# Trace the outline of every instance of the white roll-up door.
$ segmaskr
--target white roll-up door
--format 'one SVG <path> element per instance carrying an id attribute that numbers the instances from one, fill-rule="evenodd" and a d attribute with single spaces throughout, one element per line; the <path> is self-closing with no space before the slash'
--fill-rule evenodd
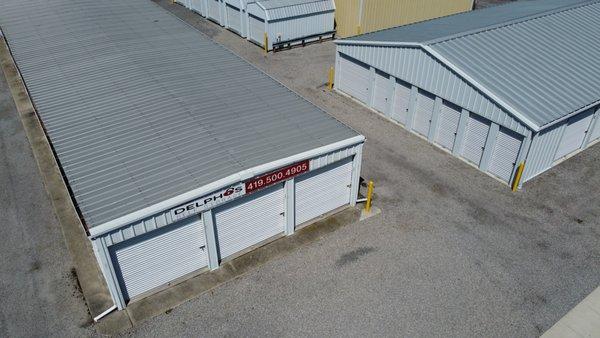
<path id="1" fill-rule="evenodd" d="M 382 113 L 387 113 L 390 108 L 390 103 L 392 92 L 392 86 L 389 77 L 389 75 L 379 71 L 376 71 L 373 98 L 373 108 Z"/>
<path id="2" fill-rule="evenodd" d="M 490 127 L 490 122 L 474 114 L 470 114 L 467 124 L 461 153 L 462 157 L 479 166 L 482 158 Z"/>
<path id="3" fill-rule="evenodd" d="M 203 1 L 205 0 L 191 0 L 190 3 L 190 9 L 191 9 L 202 15 L 205 15 L 204 10 Z"/>
<path id="4" fill-rule="evenodd" d="M 505 128 L 501 127 L 498 134 L 494 147 L 489 167 L 489 172 L 499 178 L 508 183 L 511 178 L 515 168 L 517 159 L 521 148 L 523 137 Z"/>
<path id="5" fill-rule="evenodd" d="M 187 8 L 190 8 L 190 0 L 176 0 L 176 2 L 183 6 Z"/>
<path id="6" fill-rule="evenodd" d="M 428 136 L 432 118 L 435 100 L 435 96 L 422 90 L 418 90 L 417 100 L 414 118 L 413 129 L 418 133 L 424 136 Z"/>
<path id="7" fill-rule="evenodd" d="M 208 0 L 208 18 L 212 19 L 217 22 L 221 23 L 220 13 L 220 9 L 221 3 L 220 5 L 220 0 Z"/>
<path id="8" fill-rule="evenodd" d="M 342 206 L 349 204 L 350 200 L 352 171 L 352 158 L 348 158 L 333 164 L 306 174 L 296 178 L 295 194 L 296 209 L 295 213 L 296 219 L 296 226 L 313 219 Z"/>
<path id="9" fill-rule="evenodd" d="M 110 247 L 112 261 L 125 298 L 130 299 L 150 290 L 154 289 L 207 266 L 208 262 L 203 224 L 199 217 L 191 217 L 175 224 L 169 225 L 151 232 L 117 244 Z"/>
<path id="10" fill-rule="evenodd" d="M 588 110 L 569 119 L 568 124 L 564 131 L 557 151 L 555 156 L 555 160 L 559 159 L 581 148 L 587 132 L 593 117 L 593 110 Z"/>
<path id="11" fill-rule="evenodd" d="M 461 109 L 458 107 L 444 101 L 440 109 L 440 113 L 438 125 L 438 129 L 435 136 L 435 142 L 442 147 L 452 151 L 455 143 L 458 128 L 461 115 Z"/>
<path id="12" fill-rule="evenodd" d="M 283 184 L 276 185 L 254 193 L 224 205 L 214 210 L 214 217 L 219 255 L 223 259 L 264 241 L 284 231 L 285 217 L 284 213 L 285 197 Z"/>
<path id="13" fill-rule="evenodd" d="M 248 37 L 253 41 L 264 47 L 264 42 L 265 24 L 264 20 L 261 19 L 252 15 L 249 15 L 249 32 Z"/>
<path id="14" fill-rule="evenodd" d="M 371 76 L 370 69 L 367 65 L 343 55 L 340 55 L 339 83 L 338 88 L 345 93 L 350 95 L 365 104 L 369 104 L 371 81 Z"/>
<path id="15" fill-rule="evenodd" d="M 397 82 L 394 95 L 395 95 L 393 112 L 392 113 L 392 118 L 401 123 L 406 125 L 408 113 L 410 105 L 411 89 L 410 85 L 400 81 Z"/>
<path id="16" fill-rule="evenodd" d="M 227 23 L 228 23 L 229 28 L 230 28 L 240 34 L 241 34 L 241 13 L 239 9 L 228 4 L 226 4 Z"/>
<path id="17" fill-rule="evenodd" d="M 591 143 L 595 141 L 600 138 L 600 116 L 596 116 L 596 121 L 590 136 L 589 143 Z"/>

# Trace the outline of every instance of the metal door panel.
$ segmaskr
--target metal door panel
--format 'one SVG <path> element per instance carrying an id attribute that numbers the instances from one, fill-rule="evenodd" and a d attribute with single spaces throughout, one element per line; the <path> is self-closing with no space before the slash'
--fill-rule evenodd
<path id="1" fill-rule="evenodd" d="M 392 88 L 390 80 L 389 75 L 379 71 L 376 71 L 375 79 L 373 104 L 373 108 L 380 112 L 387 114 L 389 109 L 392 92 Z"/>
<path id="2" fill-rule="evenodd" d="M 221 4 L 219 0 L 208 0 L 208 17 L 214 20 L 219 23 L 221 23 L 220 12 L 220 10 Z"/>
<path id="3" fill-rule="evenodd" d="M 573 152 L 581 149 L 593 117 L 593 110 L 588 110 L 569 119 L 568 124 L 564 131 L 557 151 L 555 157 L 556 160 L 568 155 Z"/>
<path id="4" fill-rule="evenodd" d="M 252 15 L 249 15 L 249 38 L 263 47 L 264 45 L 265 21 Z"/>
<path id="5" fill-rule="evenodd" d="M 230 28 L 241 34 L 241 14 L 240 10 L 228 4 L 226 6 L 227 22 Z"/>
<path id="6" fill-rule="evenodd" d="M 296 197 L 296 225 L 301 224 L 347 204 L 349 204 L 350 200 L 352 171 L 352 157 L 339 162 L 306 174 L 297 178 L 295 187 Z"/>
<path id="7" fill-rule="evenodd" d="M 276 185 L 254 193 L 219 207 L 214 212 L 214 216 L 218 247 L 220 258 L 223 259 L 264 241 L 284 231 L 284 215 L 285 195 L 282 183 Z"/>
<path id="8" fill-rule="evenodd" d="M 512 177 L 516 164 L 517 159 L 521 148 L 523 137 L 510 130 L 504 128 L 500 128 L 499 132 L 495 143 L 489 168 L 489 172 L 508 183 Z"/>
<path id="9" fill-rule="evenodd" d="M 369 67 L 359 61 L 351 59 L 341 55 L 340 58 L 340 72 L 338 89 L 352 96 L 367 105 L 369 104 L 371 80 L 371 75 Z"/>
<path id="10" fill-rule="evenodd" d="M 449 103 L 444 102 L 440 109 L 440 114 L 439 118 L 438 129 L 435 138 L 435 142 L 444 148 L 452 151 L 455 143 L 458 128 L 461 115 L 461 109 Z"/>
<path id="11" fill-rule="evenodd" d="M 392 118 L 401 123 L 406 125 L 409 108 L 410 106 L 411 88 L 409 85 L 399 81 L 397 81 L 394 96 L 395 94 L 394 106 L 392 116 Z"/>
<path id="12" fill-rule="evenodd" d="M 428 136 L 434 109 L 435 97 L 431 94 L 421 90 L 419 90 L 417 97 L 417 102 L 415 112 L 413 128 L 416 132 L 424 136 Z"/>
<path id="13" fill-rule="evenodd" d="M 205 242 L 203 223 L 197 216 L 179 222 L 120 243 L 110 247 L 111 257 L 125 298 L 130 299 L 143 293 L 166 284 L 171 281 L 202 268 L 206 267 L 208 263 Z"/>
<path id="14" fill-rule="evenodd" d="M 471 114 L 468 119 L 466 131 L 461 153 L 462 157 L 479 166 L 481 161 L 490 127 L 490 122 L 474 114 Z"/>

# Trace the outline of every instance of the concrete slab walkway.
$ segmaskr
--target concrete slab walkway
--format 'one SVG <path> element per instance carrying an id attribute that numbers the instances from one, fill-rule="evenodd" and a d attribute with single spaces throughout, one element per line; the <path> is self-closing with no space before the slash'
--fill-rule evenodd
<path id="1" fill-rule="evenodd" d="M 583 338 L 600 337 L 600 286 L 575 307 L 570 311 L 544 334 L 541 338 Z"/>

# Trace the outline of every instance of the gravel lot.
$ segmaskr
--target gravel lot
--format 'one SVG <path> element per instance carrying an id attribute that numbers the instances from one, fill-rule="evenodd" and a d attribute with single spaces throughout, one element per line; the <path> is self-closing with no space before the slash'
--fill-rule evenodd
<path id="1" fill-rule="evenodd" d="M 397 336 L 458 336 L 537 337 L 600 284 L 600 205 L 594 203 L 600 196 L 600 145 L 589 149 L 525 185 L 524 192 L 512 193 L 503 185 L 350 100 L 324 89 L 328 69 L 333 63 L 335 46 L 329 42 L 264 56 L 259 48 L 169 1 L 156 0 L 160 4 L 367 137 L 362 176 L 376 182 L 376 205 L 384 211 L 380 216 L 348 226 L 284 258 L 272 261 L 252 272 L 145 323 L 126 334 L 133 336 L 344 336 L 374 335 Z M 70 261 L 35 168 L 35 164 L 11 104 L 4 84 L 0 84 L 0 147 L 0 182 L 9 188 L 0 192 L 4 223 L 0 230 L 9 245 L 0 246 L 0 255 L 10 258 L 1 265 L 2 293 L 0 336 L 51 334 L 76 337 L 93 333 L 87 323 L 85 307 L 70 276 Z"/>

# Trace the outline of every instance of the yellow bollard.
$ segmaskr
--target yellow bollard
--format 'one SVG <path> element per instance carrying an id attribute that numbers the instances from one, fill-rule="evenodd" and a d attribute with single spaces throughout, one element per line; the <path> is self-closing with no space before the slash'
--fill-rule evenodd
<path id="1" fill-rule="evenodd" d="M 367 199 L 364 210 L 368 213 L 371 211 L 372 199 L 374 184 L 372 180 L 370 182 L 369 180 L 367 195 Z"/>
<path id="2" fill-rule="evenodd" d="M 361 33 L 361 26 L 359 26 L 361 25 L 357 26 L 357 34 L 360 35 Z"/>
<path id="3" fill-rule="evenodd" d="M 333 89 L 334 81 L 334 67 L 330 67 L 328 81 L 328 89 L 331 90 Z"/>
<path id="4" fill-rule="evenodd" d="M 266 32 L 264 34 L 264 50 L 266 56 L 268 53 L 268 36 Z"/>
<path id="5" fill-rule="evenodd" d="M 521 180 L 524 169 L 525 164 L 523 161 L 518 167 L 516 172 L 515 177 L 512 184 L 512 191 L 514 192 L 518 190 L 518 187 Z"/>

